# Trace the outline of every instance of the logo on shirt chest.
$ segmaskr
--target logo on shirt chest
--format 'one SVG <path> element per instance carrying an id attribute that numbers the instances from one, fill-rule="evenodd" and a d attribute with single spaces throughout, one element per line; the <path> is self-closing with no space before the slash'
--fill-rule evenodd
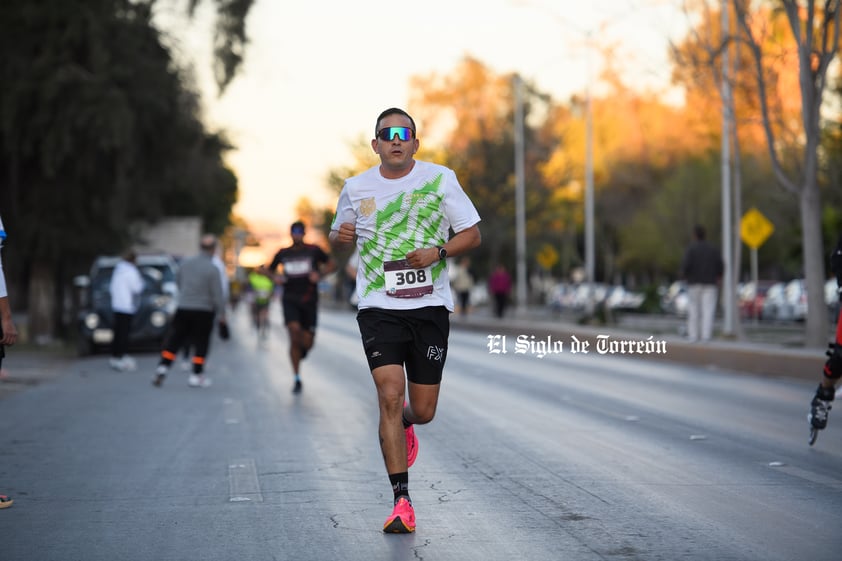
<path id="1" fill-rule="evenodd" d="M 376 210 L 376 204 L 374 196 L 366 199 L 361 200 L 360 205 L 360 213 L 364 216 L 371 216 Z"/>

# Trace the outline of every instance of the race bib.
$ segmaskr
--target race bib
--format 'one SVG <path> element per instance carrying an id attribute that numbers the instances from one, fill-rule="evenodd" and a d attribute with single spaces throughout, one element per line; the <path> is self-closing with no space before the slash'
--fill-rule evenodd
<path id="1" fill-rule="evenodd" d="M 299 259 L 284 261 L 284 275 L 293 277 L 304 276 L 309 274 L 311 270 L 311 260 L 309 259 Z"/>
<path id="2" fill-rule="evenodd" d="M 387 296 L 402 298 L 416 298 L 433 293 L 433 281 L 431 267 L 416 269 L 411 266 L 405 258 L 401 260 L 384 262 L 385 284 Z"/>

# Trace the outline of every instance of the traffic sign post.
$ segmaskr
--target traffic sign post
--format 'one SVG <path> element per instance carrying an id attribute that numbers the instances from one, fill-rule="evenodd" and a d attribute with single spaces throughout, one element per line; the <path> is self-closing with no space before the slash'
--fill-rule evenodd
<path id="1" fill-rule="evenodd" d="M 756 208 L 752 207 L 742 217 L 740 226 L 741 238 L 751 249 L 751 275 L 756 291 L 758 284 L 758 249 L 768 238 L 774 231 L 774 225 Z M 757 315 L 755 314 L 754 320 L 757 321 Z"/>
<path id="2" fill-rule="evenodd" d="M 756 249 L 762 245 L 774 231 L 774 226 L 760 211 L 753 207 L 742 216 L 740 228 L 742 240 L 751 248 Z"/>

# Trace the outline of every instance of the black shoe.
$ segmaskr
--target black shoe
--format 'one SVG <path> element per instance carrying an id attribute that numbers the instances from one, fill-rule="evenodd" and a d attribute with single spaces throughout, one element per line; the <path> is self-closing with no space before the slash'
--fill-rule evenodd
<path id="1" fill-rule="evenodd" d="M 827 426 L 829 410 L 831 410 L 835 392 L 832 388 L 828 389 L 820 386 L 817 390 L 816 394 L 811 402 L 811 411 L 808 417 L 812 427 L 821 430 Z"/>
<path id="2" fill-rule="evenodd" d="M 808 418 L 813 427 L 820 430 L 824 429 L 827 425 L 829 412 L 832 407 L 832 403 L 830 401 L 822 400 L 817 396 L 813 398 L 811 405 L 811 411 Z"/>
<path id="3" fill-rule="evenodd" d="M 293 388 L 292 393 L 297 394 L 301 393 L 302 389 L 302 384 L 300 380 L 296 380 Z"/>

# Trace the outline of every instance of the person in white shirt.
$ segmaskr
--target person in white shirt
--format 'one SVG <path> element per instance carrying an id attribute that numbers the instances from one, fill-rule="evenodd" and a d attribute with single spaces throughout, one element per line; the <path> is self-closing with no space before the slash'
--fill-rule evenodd
<path id="1" fill-rule="evenodd" d="M 111 304 L 113 315 L 113 324 L 114 334 L 112 342 L 110 365 L 114 369 L 120 371 L 133 370 L 137 367 L 134 359 L 128 355 L 129 337 L 132 321 L 139 307 L 140 296 L 144 288 L 144 281 L 136 265 L 136 254 L 132 251 L 128 251 L 116 265 L 110 282 Z"/>
<path id="2" fill-rule="evenodd" d="M 417 457 L 418 441 L 413 426 L 429 423 L 435 415 L 448 344 L 449 316 L 454 307 L 445 258 L 463 254 L 480 245 L 479 214 L 459 183 L 453 170 L 440 165 L 414 159 L 419 146 L 414 119 L 401 108 L 389 108 L 378 116 L 371 145 L 382 163 L 346 181 L 339 197 L 330 234 L 331 242 L 338 245 L 355 243 L 360 255 L 355 288 L 359 298 L 357 319 L 365 352 L 377 392 L 380 412 L 379 432 L 381 449 L 394 496 L 394 510 L 382 527 L 385 533 L 407 533 L 415 531 L 415 514 L 409 494 L 408 470 Z"/>

